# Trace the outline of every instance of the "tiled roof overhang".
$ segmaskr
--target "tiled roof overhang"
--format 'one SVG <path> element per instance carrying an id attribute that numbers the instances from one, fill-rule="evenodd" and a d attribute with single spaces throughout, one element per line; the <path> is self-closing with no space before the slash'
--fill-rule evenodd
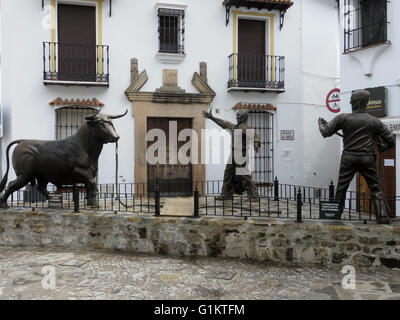
<path id="1" fill-rule="evenodd" d="M 253 8 L 262 9 L 275 10 L 284 11 L 286 10 L 293 5 L 293 1 L 289 0 L 224 0 L 222 5 L 227 5 L 231 6 Z"/>
<path id="2" fill-rule="evenodd" d="M 236 110 L 256 110 L 261 111 L 259 110 L 272 111 L 276 111 L 277 108 L 273 105 L 268 103 L 267 104 L 257 103 L 247 103 L 239 102 L 231 109 Z"/>
<path id="3" fill-rule="evenodd" d="M 101 102 L 95 98 L 89 99 L 79 99 L 79 98 L 75 100 L 73 99 L 65 99 L 63 100 L 60 96 L 49 103 L 51 106 L 60 107 L 72 106 L 85 107 L 103 107 L 104 103 Z"/>
<path id="4" fill-rule="evenodd" d="M 226 8 L 226 26 L 229 22 L 230 12 L 230 8 L 233 6 L 240 7 L 255 8 L 259 10 L 261 9 L 276 10 L 280 11 L 280 29 L 282 29 L 284 21 L 284 16 L 287 9 L 293 5 L 293 1 L 289 0 L 223 0 L 223 4 Z"/>

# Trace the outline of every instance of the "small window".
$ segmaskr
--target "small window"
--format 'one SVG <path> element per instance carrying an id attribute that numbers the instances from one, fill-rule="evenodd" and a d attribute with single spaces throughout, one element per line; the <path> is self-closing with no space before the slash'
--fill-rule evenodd
<path id="1" fill-rule="evenodd" d="M 56 110 L 56 140 L 60 140 L 71 136 L 76 133 L 84 122 L 85 121 L 85 117 L 90 115 L 96 112 L 96 109 L 74 106 L 67 107 L 63 107 Z"/>
<path id="2" fill-rule="evenodd" d="M 260 137 L 261 143 L 259 152 L 252 155 L 250 160 L 253 167 L 252 176 L 253 180 L 257 186 L 262 187 L 272 183 L 274 179 L 274 148 L 273 144 L 274 142 L 273 138 L 274 126 L 273 113 L 267 112 L 260 110 L 252 110 L 249 112 L 248 125 L 255 130 L 255 132 Z"/>
<path id="3" fill-rule="evenodd" d="M 348 52 L 352 50 L 369 46 L 376 44 L 387 42 L 387 0 L 344 0 L 344 22 L 345 26 L 344 33 L 344 52 Z"/>
<path id="4" fill-rule="evenodd" d="M 159 34 L 159 53 L 171 53 L 184 54 L 184 10 L 170 9 L 162 8 L 158 8 L 159 28 L 158 27 Z"/>

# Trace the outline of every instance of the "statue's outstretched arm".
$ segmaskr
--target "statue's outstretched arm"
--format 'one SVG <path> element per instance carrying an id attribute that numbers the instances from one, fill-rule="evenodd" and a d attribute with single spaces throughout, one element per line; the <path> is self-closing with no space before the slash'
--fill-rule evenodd
<path id="1" fill-rule="evenodd" d="M 324 138 L 332 136 L 333 134 L 337 133 L 338 130 L 342 129 L 342 127 L 343 115 L 337 115 L 332 121 L 328 122 L 322 118 L 318 119 L 319 130 L 321 134 Z"/>
<path id="2" fill-rule="evenodd" d="M 203 111 L 202 113 L 204 117 L 209 119 L 213 121 L 222 128 L 225 129 L 232 129 L 234 126 L 231 122 L 217 118 L 212 115 L 211 111 L 209 112 Z"/>

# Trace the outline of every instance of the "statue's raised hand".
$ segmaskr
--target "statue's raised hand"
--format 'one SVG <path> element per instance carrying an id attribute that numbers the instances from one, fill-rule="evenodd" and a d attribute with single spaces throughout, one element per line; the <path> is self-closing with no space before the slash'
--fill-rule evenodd
<path id="1" fill-rule="evenodd" d="M 204 111 L 202 113 L 205 118 L 211 119 L 213 116 L 211 110 L 210 112 Z"/>
<path id="2" fill-rule="evenodd" d="M 320 117 L 318 120 L 319 125 L 326 125 L 327 123 L 328 122 L 324 119 Z"/>

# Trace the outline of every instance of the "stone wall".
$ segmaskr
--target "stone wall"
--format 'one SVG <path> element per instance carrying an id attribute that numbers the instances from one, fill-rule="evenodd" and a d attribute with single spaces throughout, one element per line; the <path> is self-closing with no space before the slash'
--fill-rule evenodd
<path id="1" fill-rule="evenodd" d="M 400 224 L 383 225 L 340 222 L 340 224 L 316 221 L 308 221 L 298 224 L 291 220 L 278 219 L 252 218 L 247 219 L 210 217 L 194 218 L 170 217 L 156 217 L 147 215 L 100 213 L 86 212 L 73 214 L 69 211 L 53 211 L 47 210 L 33 211 L 11 209 L 0 211 L 0 245 L 15 246 L 38 246 L 103 249 L 113 249 L 132 252 L 165 254 L 177 256 L 205 256 L 246 259 L 289 264 L 316 264 L 320 265 L 337 264 L 349 264 L 366 267 L 381 265 L 400 268 Z"/>

